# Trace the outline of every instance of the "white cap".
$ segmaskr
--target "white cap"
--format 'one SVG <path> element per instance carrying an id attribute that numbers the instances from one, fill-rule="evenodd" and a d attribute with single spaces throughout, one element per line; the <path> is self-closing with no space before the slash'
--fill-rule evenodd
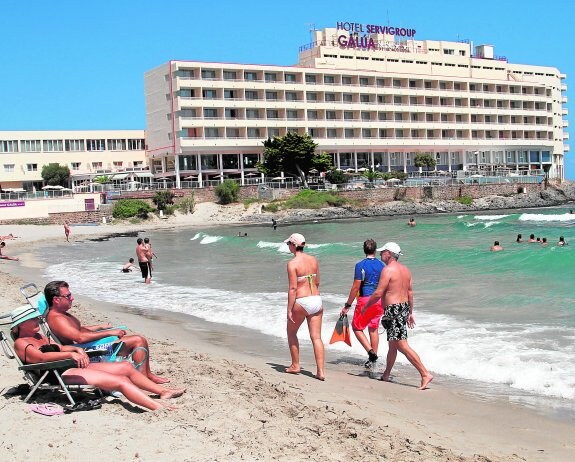
<path id="1" fill-rule="evenodd" d="M 301 234 L 297 233 L 293 233 L 292 235 L 285 240 L 284 239 L 284 243 L 290 243 L 290 242 L 296 246 L 297 247 L 301 247 L 305 245 L 305 237 Z"/>
<path id="2" fill-rule="evenodd" d="M 385 245 L 380 248 L 375 249 L 379 252 L 387 250 L 396 255 L 403 255 L 403 254 L 400 247 L 397 243 L 393 242 L 387 242 Z"/>

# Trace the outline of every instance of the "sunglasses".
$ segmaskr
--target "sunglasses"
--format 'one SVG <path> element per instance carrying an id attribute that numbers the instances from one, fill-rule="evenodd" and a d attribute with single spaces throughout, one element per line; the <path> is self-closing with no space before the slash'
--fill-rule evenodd
<path id="1" fill-rule="evenodd" d="M 69 300 L 73 299 L 72 298 L 72 293 L 69 293 L 65 295 L 57 295 L 58 297 L 65 298 Z"/>

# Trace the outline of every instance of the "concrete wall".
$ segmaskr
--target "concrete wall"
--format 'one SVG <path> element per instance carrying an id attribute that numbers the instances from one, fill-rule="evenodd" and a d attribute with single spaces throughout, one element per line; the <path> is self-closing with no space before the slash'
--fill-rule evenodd
<path id="1" fill-rule="evenodd" d="M 72 197 L 29 200 L 24 201 L 25 205 L 22 207 L 0 207 L 0 221 L 29 219 L 40 218 L 48 218 L 51 213 L 61 213 L 83 211 L 85 210 L 85 199 L 94 199 L 94 203 L 97 209 L 100 203 L 100 196 L 98 193 L 94 194 L 76 194 Z"/>

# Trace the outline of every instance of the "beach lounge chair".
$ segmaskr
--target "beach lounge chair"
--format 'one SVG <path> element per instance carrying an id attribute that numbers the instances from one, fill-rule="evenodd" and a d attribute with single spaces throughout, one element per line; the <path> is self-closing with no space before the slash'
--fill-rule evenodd
<path id="1" fill-rule="evenodd" d="M 35 395 L 38 390 L 46 390 L 55 391 L 60 390 L 64 393 L 71 405 L 76 405 L 75 401 L 70 393 L 70 390 L 90 389 L 95 390 L 102 396 L 101 392 L 98 388 L 88 385 L 69 385 L 65 384 L 60 373 L 71 367 L 76 367 L 76 362 L 70 359 L 43 363 L 29 364 L 23 364 L 19 357 L 14 353 L 14 340 L 10 328 L 12 320 L 10 312 L 0 314 L 0 346 L 5 356 L 9 359 L 15 361 L 26 382 L 32 388 L 23 401 L 27 402 Z M 49 383 L 48 381 L 51 374 L 55 378 L 55 383 Z"/>

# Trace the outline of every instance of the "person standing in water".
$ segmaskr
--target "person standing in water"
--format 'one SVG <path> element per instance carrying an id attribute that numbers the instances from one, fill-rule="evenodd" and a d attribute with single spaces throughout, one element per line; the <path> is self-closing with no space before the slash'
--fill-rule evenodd
<path id="1" fill-rule="evenodd" d="M 324 347 L 321 337 L 321 333 L 323 309 L 322 301 L 319 290 L 320 279 L 319 264 L 315 257 L 304 254 L 305 237 L 298 233 L 293 233 L 285 242 L 294 257 L 288 262 L 287 269 L 289 286 L 288 291 L 287 316 L 287 335 L 291 358 L 291 365 L 284 371 L 288 373 L 296 374 L 301 371 L 299 348 L 299 342 L 297 336 L 298 331 L 303 321 L 307 320 L 308 327 L 313 347 L 317 367 L 315 376 L 318 380 L 325 381 L 324 360 Z"/>
<path id="2" fill-rule="evenodd" d="M 69 222 L 66 220 L 64 223 L 64 230 L 67 243 L 68 242 L 69 242 L 70 229 Z"/>

